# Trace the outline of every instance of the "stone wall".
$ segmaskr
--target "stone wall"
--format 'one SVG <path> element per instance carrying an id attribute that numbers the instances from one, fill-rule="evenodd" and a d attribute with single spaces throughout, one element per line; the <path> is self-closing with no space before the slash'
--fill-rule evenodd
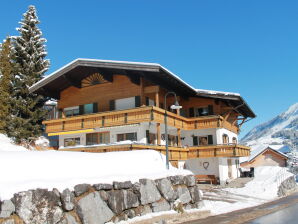
<path id="1" fill-rule="evenodd" d="M 167 211 L 173 209 L 180 211 L 184 209 L 199 208 L 202 204 L 202 193 L 196 184 L 194 176 L 190 175 L 188 176 L 173 176 L 156 180 L 144 179 L 140 179 L 139 182 L 133 184 L 129 181 L 125 182 L 115 182 L 112 184 L 96 184 L 92 185 L 86 184 L 80 184 L 75 186 L 73 191 L 66 189 L 60 192 L 56 189 L 49 191 L 46 189 L 40 189 L 32 190 L 16 193 L 12 199 L 8 200 L 0 201 L 0 224 L 7 224 L 88 224 L 99 224 L 111 221 L 116 222 L 143 215 L 154 212 Z"/>
<path id="2" fill-rule="evenodd" d="M 280 185 L 278 189 L 278 196 L 280 197 L 285 196 L 297 190 L 297 186 L 295 177 L 294 175 L 290 177 L 283 181 Z"/>

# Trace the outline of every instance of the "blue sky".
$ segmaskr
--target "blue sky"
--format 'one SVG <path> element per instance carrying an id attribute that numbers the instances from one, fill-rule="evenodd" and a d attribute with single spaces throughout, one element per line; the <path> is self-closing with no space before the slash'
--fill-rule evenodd
<path id="1" fill-rule="evenodd" d="M 41 22 L 40 26 L 47 41 L 48 57 L 51 61 L 51 67 L 48 74 L 74 59 L 80 57 L 102 59 L 150 62 L 157 62 L 166 67 L 196 88 L 218 90 L 240 93 L 259 117 L 243 125 L 242 136 L 255 125 L 268 120 L 286 109 L 298 100 L 298 1 L 287 1 L 261 0 L 241 1 L 237 0 L 183 1 L 128 0 L 124 1 L 107 0 L 63 1 L 54 0 L 48 1 L 36 1 L 2 0 L 0 18 L 0 38 L 4 39 L 6 35 L 17 35 L 15 29 L 30 4 L 36 5 Z"/>

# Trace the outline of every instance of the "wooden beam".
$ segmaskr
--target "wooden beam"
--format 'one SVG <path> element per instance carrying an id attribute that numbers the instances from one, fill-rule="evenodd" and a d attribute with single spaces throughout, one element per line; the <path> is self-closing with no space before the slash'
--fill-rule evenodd
<path id="1" fill-rule="evenodd" d="M 148 86 L 144 88 L 144 93 L 146 94 L 159 92 L 159 88 L 160 90 L 159 86 L 155 85 L 153 86 Z"/>
<path id="2" fill-rule="evenodd" d="M 157 135 L 157 145 L 160 145 L 161 143 L 161 132 L 160 123 L 156 123 Z"/>
<path id="3" fill-rule="evenodd" d="M 159 98 L 159 92 L 156 92 L 155 95 L 155 105 L 156 107 L 160 107 Z"/>

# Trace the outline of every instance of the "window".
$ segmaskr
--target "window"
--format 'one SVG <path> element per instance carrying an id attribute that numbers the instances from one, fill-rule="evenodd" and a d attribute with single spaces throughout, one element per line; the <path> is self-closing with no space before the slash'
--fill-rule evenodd
<path id="1" fill-rule="evenodd" d="M 91 145 L 102 144 L 106 144 L 110 143 L 110 133 L 108 132 L 104 132 L 100 133 L 94 133 L 86 134 L 86 145 Z"/>
<path id="2" fill-rule="evenodd" d="M 64 147 L 66 147 L 80 145 L 80 137 L 76 137 L 74 138 L 68 138 L 64 139 Z"/>
<path id="3" fill-rule="evenodd" d="M 223 134 L 222 139 L 223 137 L 223 144 L 228 144 L 229 142 L 229 138 L 227 134 Z"/>
<path id="4" fill-rule="evenodd" d="M 121 134 L 117 134 L 117 142 L 128 140 L 135 141 L 137 141 L 137 133 L 135 132 L 133 133 L 127 133 Z"/>
<path id="5" fill-rule="evenodd" d="M 193 136 L 193 146 L 198 146 L 198 145 L 202 146 L 207 145 L 213 145 L 213 135 L 208 135 L 206 136 Z"/>
<path id="6" fill-rule="evenodd" d="M 171 146 L 177 146 L 178 138 L 178 136 L 172 135 L 168 135 L 168 145 Z M 162 140 L 165 140 L 165 134 L 162 134 L 161 137 Z"/>
<path id="7" fill-rule="evenodd" d="M 84 114 L 88 114 L 93 113 L 93 103 L 91 104 L 85 104 L 84 107 Z"/>
<path id="8" fill-rule="evenodd" d="M 232 139 L 233 144 L 237 144 L 237 139 L 238 138 L 234 137 Z"/>
<path id="9" fill-rule="evenodd" d="M 69 117 L 79 115 L 79 106 L 74 106 L 76 107 L 72 107 L 64 108 L 64 113 L 66 117 Z"/>
<path id="10" fill-rule="evenodd" d="M 189 117 L 193 117 L 206 116 L 215 114 L 213 112 L 213 106 L 211 105 L 206 106 L 197 108 L 189 108 Z"/>

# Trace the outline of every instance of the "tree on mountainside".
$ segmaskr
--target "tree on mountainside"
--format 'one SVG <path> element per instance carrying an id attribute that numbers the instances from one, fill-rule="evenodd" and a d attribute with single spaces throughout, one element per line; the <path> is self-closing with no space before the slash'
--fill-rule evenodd
<path id="1" fill-rule="evenodd" d="M 7 37 L 1 46 L 0 53 L 0 76 L 1 74 L 0 81 L 0 133 L 9 134 L 11 130 L 10 127 L 12 102 L 11 98 L 12 90 L 12 85 L 13 65 L 11 51 L 11 38 Z"/>
<path id="2" fill-rule="evenodd" d="M 46 38 L 42 38 L 42 33 L 38 26 L 40 22 L 37 16 L 35 6 L 29 6 L 28 10 L 23 14 L 23 18 L 20 23 L 21 27 L 16 29 L 21 35 L 14 37 L 13 46 L 13 57 L 16 70 L 13 80 L 13 90 L 12 94 L 13 98 L 13 106 L 12 110 L 13 118 L 12 124 L 13 132 L 10 137 L 14 137 L 16 142 L 27 140 L 31 137 L 39 136 L 42 132 L 42 125 L 41 123 L 46 113 L 43 106 L 47 99 L 40 95 L 29 92 L 29 87 L 40 80 L 41 80 L 44 74 L 49 69 L 49 60 L 45 59 L 47 55 L 45 47 Z"/>

